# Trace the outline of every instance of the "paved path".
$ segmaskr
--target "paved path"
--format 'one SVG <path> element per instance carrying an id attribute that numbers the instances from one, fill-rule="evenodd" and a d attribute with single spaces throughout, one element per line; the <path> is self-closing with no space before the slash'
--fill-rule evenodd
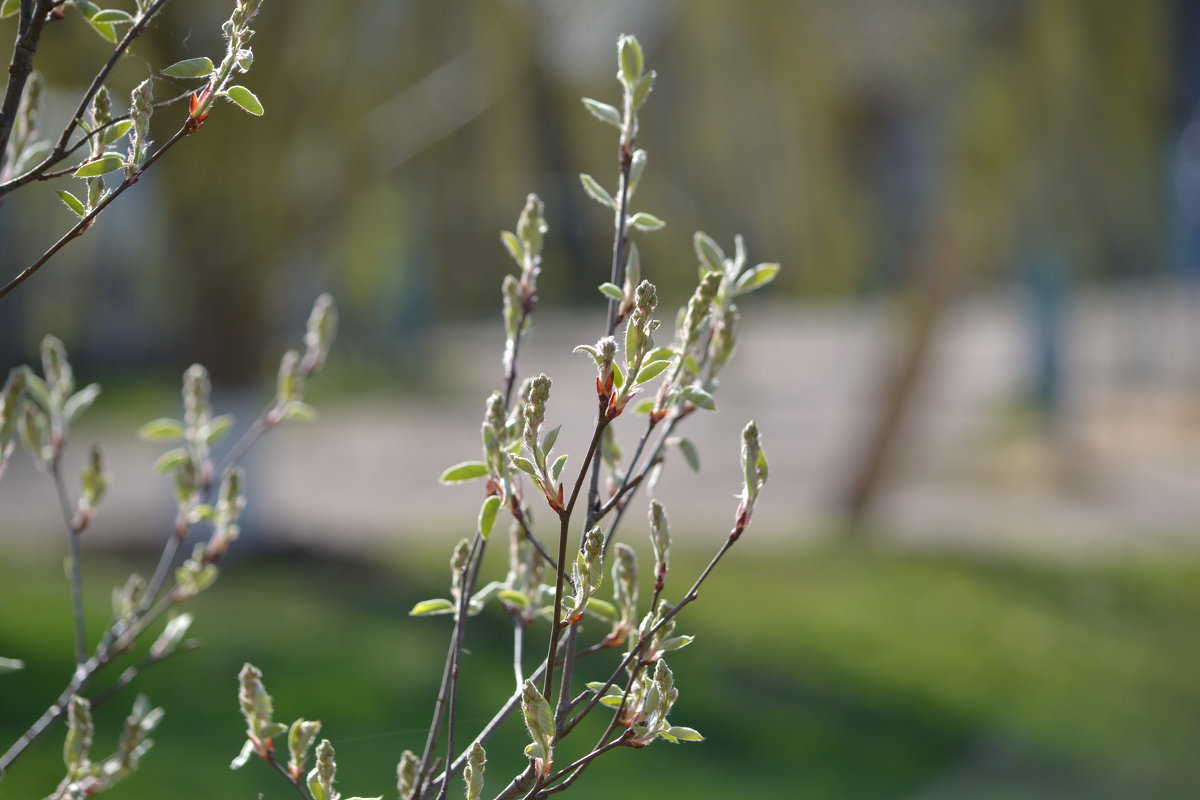
<path id="1" fill-rule="evenodd" d="M 1015 425 L 1010 411 L 1023 383 L 1025 349 L 1020 305 L 1004 296 L 965 304 L 947 321 L 893 482 L 875 510 L 888 539 L 905 544 L 1033 552 L 1065 557 L 1118 556 L 1131 552 L 1168 555 L 1200 544 L 1200 329 L 1186 302 L 1172 297 L 1133 300 L 1097 295 L 1080 304 L 1071 323 L 1068 413 L 1052 444 Z M 749 313 L 742 347 L 720 390 L 718 415 L 696 415 L 686 430 L 702 453 L 703 472 L 694 476 L 679 459 L 658 489 L 681 542 L 706 546 L 721 540 L 731 520 L 739 481 L 738 434 L 746 419 L 758 419 L 771 461 L 771 481 L 762 499 L 750 546 L 768 548 L 788 540 L 822 535 L 833 521 L 833 501 L 872 412 L 880 371 L 895 335 L 886 311 L 865 306 L 767 307 Z M 477 457 L 483 400 L 497 374 L 491 323 L 437 331 L 432 342 L 432 393 L 394 398 L 377 396 L 326 408 L 318 425 L 292 427 L 266 438 L 249 463 L 252 511 L 248 527 L 272 535 L 354 549 L 470 529 L 478 506 L 478 487 L 441 487 L 435 477 L 449 464 Z M 138 442 L 129 431 L 87 430 L 106 446 L 116 480 L 91 538 L 113 541 L 162 535 L 173 516 L 164 480 L 146 477 L 158 449 Z M 598 327 L 588 318 L 544 317 L 535 330 L 521 364 L 545 369 L 555 380 L 547 424 L 591 419 L 591 361 L 569 351 Z M 59 547 L 51 486 L 20 461 L 0 485 L 0 547 L 46 542 Z M 587 430 L 564 426 L 559 448 L 579 458 Z M 632 445 L 633 427 L 625 428 L 620 441 Z M 640 527 L 641 510 L 630 521 Z"/>

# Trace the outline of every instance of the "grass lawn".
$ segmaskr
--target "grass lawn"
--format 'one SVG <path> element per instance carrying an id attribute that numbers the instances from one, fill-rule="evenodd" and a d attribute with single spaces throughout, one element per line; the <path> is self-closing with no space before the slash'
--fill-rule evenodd
<path id="1" fill-rule="evenodd" d="M 696 644 L 672 658 L 681 695 L 671 722 L 698 728 L 708 742 L 619 752 L 598 762 L 572 792 L 572 797 L 1051 798 L 1195 797 L 1200 788 L 1200 557 L 1156 564 L 1066 566 L 845 546 L 828 546 L 759 556 L 735 554 L 682 619 L 679 631 L 698 635 Z M 234 676 L 244 660 L 262 667 L 280 718 L 319 718 L 338 751 L 344 793 L 394 797 L 394 765 L 402 748 L 420 750 L 446 646 L 448 618 L 408 619 L 412 602 L 444 593 L 445 559 L 422 555 L 405 564 L 357 564 L 331 558 L 243 559 L 193 605 L 201 648 L 143 675 L 139 688 L 168 711 L 140 773 L 107 796 L 117 798 L 295 797 L 292 791 L 258 762 L 235 774 L 226 767 L 242 743 Z M 66 584 L 58 567 L 11 554 L 0 561 L 0 655 L 25 659 L 26 670 L 0 677 L 0 742 L 7 746 L 66 681 L 71 642 Z M 513 683 L 504 615 L 487 611 L 469 629 L 460 712 L 465 725 L 480 726 Z M 61 730 L 39 743 L 0 783 L 0 798 L 41 798 L 61 776 Z M 519 766 L 524 731 L 515 719 L 489 749 L 488 787 L 496 792 Z M 93 632 L 102 626 L 108 588 L 130 567 L 106 556 L 86 563 Z M 98 753 L 109 750 L 132 695 L 124 695 L 98 712 Z M 606 654 L 582 670 L 581 681 L 608 675 L 614 656 Z M 679 585 L 692 576 L 701 563 L 681 556 L 672 569 Z M 530 664 L 542 638 L 527 649 Z"/>

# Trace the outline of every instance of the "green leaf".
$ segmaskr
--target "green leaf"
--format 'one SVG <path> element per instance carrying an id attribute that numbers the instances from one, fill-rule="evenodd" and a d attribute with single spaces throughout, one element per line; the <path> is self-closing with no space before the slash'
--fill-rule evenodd
<path id="1" fill-rule="evenodd" d="M 291 400 L 285 404 L 283 411 L 284 418 L 288 420 L 307 422 L 311 422 L 317 420 L 319 416 L 317 410 L 313 406 L 298 400 Z"/>
<path id="2" fill-rule="evenodd" d="M 228 88 L 225 92 L 225 96 L 248 113 L 257 116 L 262 116 L 264 113 L 264 109 L 261 103 L 255 95 L 246 88 L 240 85 L 236 85 Z"/>
<path id="3" fill-rule="evenodd" d="M 511 464 L 520 470 L 536 478 L 537 474 L 536 466 L 528 458 L 513 454 L 509 456 Z"/>
<path id="4" fill-rule="evenodd" d="M 468 481 L 484 477 L 489 473 L 486 463 L 479 461 L 464 461 L 449 468 L 440 476 L 439 481 L 444 484 L 450 484 Z"/>
<path id="5" fill-rule="evenodd" d="M 204 428 L 203 434 L 207 444 L 212 445 L 221 439 L 231 428 L 234 423 L 234 416 L 231 414 L 223 414 L 211 420 Z"/>
<path id="6" fill-rule="evenodd" d="M 188 79 L 205 77 L 213 73 L 215 69 L 213 62 L 208 57 L 198 57 L 179 61 L 167 67 L 161 71 L 162 75 L 175 78 Z"/>
<path id="7" fill-rule="evenodd" d="M 408 612 L 412 616 L 420 616 L 452 613 L 455 608 L 454 604 L 451 600 L 443 598 L 420 601 Z"/>
<path id="8" fill-rule="evenodd" d="M 501 498 L 497 495 L 490 495 L 484 501 L 480 509 L 478 517 L 478 527 L 481 537 L 486 541 L 494 525 L 501 502 Z"/>
<path id="9" fill-rule="evenodd" d="M 642 76 L 634 90 L 633 95 L 633 103 L 635 108 L 639 108 L 645 101 L 653 87 L 653 84 L 656 77 L 656 72 L 652 70 Z"/>
<path id="10" fill-rule="evenodd" d="M 106 9 L 96 13 L 89 18 L 89 21 L 94 24 L 113 23 L 127 23 L 135 21 L 133 16 L 124 10 L 118 9 Z"/>
<path id="11" fill-rule="evenodd" d="M 645 399 L 640 401 L 633 407 L 632 412 L 636 414 L 648 414 L 653 410 L 655 403 L 655 399 Z"/>
<path id="12" fill-rule="evenodd" d="M 15 14 L 19 11 L 19 4 L 20 0 L 3 0 L 0 4 L 0 18 L 6 18 Z"/>
<path id="13" fill-rule="evenodd" d="M 506 601 L 523 609 L 528 607 L 530 601 L 527 595 L 521 592 L 511 589 L 502 589 L 497 594 L 498 597 Z"/>
<path id="14" fill-rule="evenodd" d="M 662 642 L 659 649 L 665 652 L 682 649 L 690 644 L 694 641 L 694 636 L 686 635 L 669 638 Z"/>
<path id="15" fill-rule="evenodd" d="M 682 741 L 703 741 L 704 737 L 694 729 L 682 726 L 673 726 L 664 732 L 674 739 Z"/>
<path id="16" fill-rule="evenodd" d="M 609 282 L 605 282 L 598 287 L 600 292 L 607 297 L 615 301 L 619 302 L 624 299 L 624 294 L 621 288 Z"/>
<path id="17" fill-rule="evenodd" d="M 689 439 L 682 438 L 676 443 L 689 466 L 695 472 L 699 472 L 700 468 L 700 461 L 698 453 L 694 445 Z"/>
<path id="18" fill-rule="evenodd" d="M 552 479 L 557 482 L 568 458 L 567 454 L 561 454 L 555 461 L 551 467 L 550 472 Z"/>
<path id="19" fill-rule="evenodd" d="M 778 273 L 781 266 L 777 263 L 764 263 L 758 265 L 742 274 L 738 279 L 734 288 L 734 297 L 749 293 L 770 283 Z"/>
<path id="20" fill-rule="evenodd" d="M 159 418 L 144 424 L 137 432 L 137 436 L 144 441 L 152 442 L 157 441 L 176 441 L 184 438 L 184 427 L 181 421 L 171 418 Z"/>
<path id="21" fill-rule="evenodd" d="M 661 229 L 665 226 L 665 222 L 653 215 L 646 212 L 637 212 L 630 217 L 628 221 L 631 226 L 639 230 L 646 231 L 653 231 Z"/>
<path id="22" fill-rule="evenodd" d="M 583 98 L 582 101 L 586 108 L 594 117 L 619 129 L 623 129 L 623 121 L 620 112 L 612 106 L 590 98 Z"/>
<path id="23" fill-rule="evenodd" d="M 653 379 L 663 372 L 672 362 L 665 360 L 648 362 L 639 371 L 635 381 L 635 385 L 643 383 Z"/>
<path id="24" fill-rule="evenodd" d="M 157 459 L 152 468 L 154 472 L 161 474 L 165 474 L 181 464 L 187 459 L 187 451 L 181 448 L 176 448 L 166 452 Z"/>
<path id="25" fill-rule="evenodd" d="M 100 385 L 94 383 L 85 387 L 70 397 L 64 405 L 63 412 L 69 422 L 74 422 L 83 412 L 89 408 L 100 393 L 101 389 Z"/>
<path id="26" fill-rule="evenodd" d="M 617 202 L 607 190 L 592 176 L 581 172 L 580 177 L 581 183 L 586 193 L 593 199 L 601 204 L 613 209 L 617 209 Z"/>
<path id="27" fill-rule="evenodd" d="M 620 70 L 619 79 L 631 88 L 641 77 L 644 67 L 644 61 L 642 49 L 636 38 L 630 35 L 622 35 L 618 42 L 618 63 Z"/>
<path id="28" fill-rule="evenodd" d="M 524 246 L 518 237 L 510 231 L 502 231 L 501 236 L 502 242 L 512 257 L 518 264 L 522 264 L 524 259 Z"/>
<path id="29" fill-rule="evenodd" d="M 74 177 L 84 178 L 101 176 L 122 168 L 125 163 L 124 157 L 116 154 L 107 154 L 101 157 L 83 164 L 73 173 Z"/>
<path id="30" fill-rule="evenodd" d="M 647 354 L 646 359 L 647 363 L 660 360 L 670 360 L 674 358 L 675 352 L 673 348 L 669 347 L 661 347 L 653 350 Z"/>
<path id="31" fill-rule="evenodd" d="M 595 596 L 588 598 L 586 605 L 586 610 L 608 620 L 612 620 L 616 618 L 616 609 L 614 605 Z"/>
<path id="32" fill-rule="evenodd" d="M 697 231 L 694 235 L 694 249 L 701 264 L 707 267 L 709 271 L 721 272 L 724 268 L 725 255 L 723 251 L 711 237 L 701 231 Z"/>
<path id="33" fill-rule="evenodd" d="M 60 199 L 80 218 L 84 217 L 87 213 L 84 204 L 70 192 L 65 190 L 55 190 Z"/>
<path id="34" fill-rule="evenodd" d="M 88 19 L 89 25 L 103 38 L 113 44 L 117 43 L 118 39 L 114 25 L 110 23 L 103 23 L 97 24 Z"/>
<path id="35" fill-rule="evenodd" d="M 612 365 L 614 386 L 619 389 L 624 385 L 625 379 L 624 373 L 619 364 L 618 364 L 615 359 Z"/>
<path id="36" fill-rule="evenodd" d="M 683 397 L 694 405 L 700 408 L 711 411 L 716 411 L 716 404 L 713 396 L 696 385 L 690 385 L 683 388 L 681 393 Z"/>
<path id="37" fill-rule="evenodd" d="M 553 448 L 556 442 L 562 425 L 560 425 L 547 432 L 542 441 L 541 446 L 544 453 L 549 454 Z"/>
<path id="38" fill-rule="evenodd" d="M 133 124 L 131 120 L 125 120 L 114 123 L 103 131 L 101 138 L 106 145 L 114 143 L 126 135 L 131 128 Z"/>

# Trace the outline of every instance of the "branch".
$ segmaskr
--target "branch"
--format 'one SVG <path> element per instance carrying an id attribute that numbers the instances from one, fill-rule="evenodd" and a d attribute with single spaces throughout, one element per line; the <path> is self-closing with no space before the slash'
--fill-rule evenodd
<path id="1" fill-rule="evenodd" d="M 644 633 L 626 655 L 603 686 L 598 689 L 580 712 L 559 731 L 559 738 L 567 734 L 598 704 L 599 700 L 616 681 L 622 672 L 645 648 L 654 634 L 688 605 L 698 598 L 699 589 L 715 567 L 740 537 L 741 531 L 735 527 L 720 548 L 697 578 L 684 597 L 664 615 L 658 623 Z"/>
<path id="2" fill-rule="evenodd" d="M 268 750 L 268 755 L 264 760 L 270 765 L 291 785 L 292 785 L 304 800 L 314 800 L 304 787 L 300 779 L 293 777 L 287 769 L 276 760 L 273 750 Z"/>
<path id="3" fill-rule="evenodd" d="M 462 589 L 456 611 L 453 641 L 451 652 L 451 667 L 448 694 L 446 763 L 452 763 L 454 756 L 458 681 L 460 670 L 460 659 L 470 596 L 475 582 L 474 577 L 467 577 L 473 572 L 477 575 L 487 540 L 477 533 L 473 545 L 471 553 L 460 574 L 460 585 Z M 437 797 L 442 800 L 446 797 L 449 781 L 443 783 Z M 474 561 L 475 569 L 471 569 Z"/>
<path id="4" fill-rule="evenodd" d="M 478 567 L 471 571 L 473 561 L 481 561 L 485 542 L 477 533 L 466 563 L 461 574 L 459 604 L 456 610 L 454 627 L 432 720 L 420 764 L 417 783 L 413 793 L 414 798 L 421 797 L 425 784 L 434 768 L 433 757 L 437 738 L 448 706 L 454 706 L 457 687 L 458 655 L 461 650 L 462 638 L 465 627 L 467 615 L 464 610 L 474 589 L 474 583 L 478 573 Z M 453 747 L 453 731 L 448 732 L 448 749 Z M 449 723 L 452 729 L 453 723 L 452 718 Z"/>
<path id="5" fill-rule="evenodd" d="M 61 156 L 55 156 L 53 151 L 40 163 L 21 175 L 6 182 L 0 184 L 0 197 L 31 182 L 48 180 L 69 175 L 79 167 L 73 166 L 52 172 L 45 172 L 52 166 L 70 156 L 98 135 L 112 127 L 131 118 L 131 114 L 127 113 L 113 118 L 102 125 L 97 126 L 66 149 Z M 152 108 L 156 110 L 172 106 L 190 98 L 194 92 L 190 90 L 169 99 L 153 103 Z"/>
<path id="6" fill-rule="evenodd" d="M 37 0 L 34 4 L 26 0 L 20 4 L 19 33 L 14 43 L 13 54 L 8 70 L 10 76 L 0 111 L 0 168 L 2 168 L 16 115 L 29 77 L 33 70 L 33 59 L 43 30 L 51 10 L 66 0 Z"/>
<path id="7" fill-rule="evenodd" d="M 543 694 L 549 702 L 552 693 L 554 668 L 562 622 L 562 598 L 565 575 L 566 550 L 570 521 L 581 487 L 598 447 L 599 442 L 608 421 L 604 414 L 600 412 L 593 435 L 567 504 L 560 514 L 560 526 L 559 549 L 554 607 L 554 615 L 547 658 L 547 667 L 543 690 Z"/>
<path id="8" fill-rule="evenodd" d="M 601 755 L 620 746 L 624 746 L 631 732 L 627 730 L 622 732 L 620 736 L 606 744 L 600 746 L 548 778 L 544 782 L 543 787 L 549 786 L 567 777 L 566 781 L 556 787 L 538 792 L 536 797 L 543 797 L 567 789 L 578 777 L 586 767 Z"/>
<path id="9" fill-rule="evenodd" d="M 0 299 L 6 296 L 35 273 L 72 240 L 86 231 L 97 216 L 111 203 L 138 180 L 143 173 L 163 154 L 196 128 L 185 125 L 161 147 L 144 162 L 138 175 L 132 178 L 128 177 L 100 203 L 82 218 L 35 262 L 23 270 L 19 274 L 0 289 Z"/>
<path id="10" fill-rule="evenodd" d="M 70 565 L 70 573 L 75 631 L 75 659 L 77 668 L 84 664 L 87 657 L 85 625 L 82 597 L 82 582 L 79 540 L 82 529 L 73 519 L 69 498 L 62 478 L 58 454 L 57 453 L 51 466 L 51 472 L 68 534 Z"/>

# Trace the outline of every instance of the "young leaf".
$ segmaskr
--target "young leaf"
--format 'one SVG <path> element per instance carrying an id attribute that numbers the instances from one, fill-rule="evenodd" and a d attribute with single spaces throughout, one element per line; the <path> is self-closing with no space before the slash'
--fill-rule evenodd
<path id="1" fill-rule="evenodd" d="M 223 414 L 211 420 L 204 429 L 204 435 L 206 443 L 210 445 L 214 444 L 220 440 L 231 428 L 234 423 L 234 416 L 231 414 Z"/>
<path id="2" fill-rule="evenodd" d="M 652 397 L 638 402 L 632 409 L 633 413 L 638 414 L 648 414 L 654 409 L 655 401 Z"/>
<path id="3" fill-rule="evenodd" d="M 101 391 L 100 385 L 94 383 L 85 387 L 70 397 L 64 405 L 63 412 L 69 422 L 74 422 L 94 401 Z"/>
<path id="4" fill-rule="evenodd" d="M 524 259 L 524 248 L 522 243 L 516 235 L 508 231 L 501 232 L 501 240 L 512 257 L 518 264 L 522 264 Z"/>
<path id="5" fill-rule="evenodd" d="M 106 9 L 98 12 L 90 17 L 90 22 L 94 24 L 115 23 L 127 23 L 133 21 L 133 17 L 126 11 L 119 9 Z"/>
<path id="6" fill-rule="evenodd" d="M 645 101 L 652 88 L 656 76 L 656 72 L 652 70 L 642 76 L 634 90 L 633 95 L 633 103 L 635 108 L 639 108 Z"/>
<path id="7" fill-rule="evenodd" d="M 489 495 L 482 504 L 478 518 L 478 527 L 481 537 L 486 540 L 488 537 L 494 525 L 501 502 L 501 498 L 497 495 Z"/>
<path id="8" fill-rule="evenodd" d="M 311 422 L 318 419 L 318 413 L 314 407 L 299 400 L 291 400 L 285 404 L 283 410 L 284 418 L 288 420 L 307 422 Z"/>
<path id="9" fill-rule="evenodd" d="M 77 216 L 82 218 L 86 213 L 86 209 L 83 203 L 70 192 L 65 190 L 55 190 L 59 197 Z"/>
<path id="10" fill-rule="evenodd" d="M 735 285 L 734 295 L 738 296 L 749 293 L 770 283 L 776 276 L 780 269 L 780 265 L 776 263 L 765 263 L 748 270 L 739 277 Z"/>
<path id="11" fill-rule="evenodd" d="M 673 740 L 684 741 L 703 741 L 704 737 L 698 732 L 691 728 L 680 726 L 674 726 L 663 732 Z"/>
<path id="12" fill-rule="evenodd" d="M 621 288 L 609 282 L 605 282 L 598 287 L 601 293 L 612 300 L 620 302 L 624 299 L 624 294 Z"/>
<path id="13" fill-rule="evenodd" d="M 159 418 L 144 424 L 137 432 L 137 436 L 144 441 L 175 441 L 184 438 L 184 427 L 181 421 L 170 418 Z"/>
<path id="14" fill-rule="evenodd" d="M 646 212 L 638 212 L 630 217 L 628 221 L 631 226 L 643 231 L 653 231 L 661 229 L 665 226 L 665 222 L 657 217 Z"/>
<path id="15" fill-rule="evenodd" d="M 439 481 L 444 484 L 459 483 L 484 477 L 489 473 L 486 463 L 479 461 L 464 461 L 449 468 L 440 476 Z"/>
<path id="16" fill-rule="evenodd" d="M 162 70 L 163 76 L 186 79 L 205 77 L 213 73 L 215 69 L 213 62 L 208 57 L 198 57 L 179 61 Z"/>
<path id="17" fill-rule="evenodd" d="M 122 168 L 125 162 L 122 156 L 114 154 L 107 154 L 97 159 L 82 164 L 73 174 L 74 177 L 84 178 L 101 176 Z"/>
<path id="18" fill-rule="evenodd" d="M 555 461 L 552 466 L 550 471 L 551 477 L 554 481 L 558 481 L 560 475 L 564 467 L 568 457 L 567 454 L 561 454 Z"/>
<path id="19" fill-rule="evenodd" d="M 672 362 L 665 360 L 648 362 L 639 371 L 634 384 L 640 384 L 649 381 L 661 374 Z"/>
<path id="20" fill-rule="evenodd" d="M 15 14 L 16 14 L 19 9 L 20 0 L 3 0 L 0 4 L 0 18 L 6 18 Z"/>
<path id="21" fill-rule="evenodd" d="M 101 139 L 106 145 L 114 143 L 126 135 L 133 125 L 132 120 L 123 120 L 113 124 L 106 128 L 101 135 Z"/>
<path id="22" fill-rule="evenodd" d="M 688 439 L 682 438 L 676 443 L 689 466 L 695 472 L 699 472 L 700 468 L 700 460 L 696 449 L 693 443 Z"/>
<path id="23" fill-rule="evenodd" d="M 591 174 L 581 173 L 580 176 L 581 183 L 586 193 L 593 199 L 605 206 L 615 209 L 617 206 L 617 202 L 611 195 Z"/>
<path id="24" fill-rule="evenodd" d="M 524 457 L 513 454 L 509 456 L 511 463 L 517 468 L 533 477 L 537 477 L 537 468 L 530 460 Z"/>
<path id="25" fill-rule="evenodd" d="M 556 442 L 562 425 L 559 425 L 547 432 L 543 438 L 541 445 L 543 453 L 549 454 L 552 450 Z"/>
<path id="26" fill-rule="evenodd" d="M 711 411 L 716 411 L 716 406 L 715 401 L 712 395 L 695 385 L 690 385 L 682 389 L 682 396 L 694 405 L 700 408 Z"/>
<path id="27" fill-rule="evenodd" d="M 187 459 L 187 451 L 181 448 L 177 448 L 168 451 L 157 459 L 152 468 L 155 473 L 161 474 L 165 474 L 181 464 Z"/>
<path id="28" fill-rule="evenodd" d="M 723 271 L 725 258 L 724 252 L 714 240 L 702 231 L 697 231 L 694 235 L 694 247 L 697 257 L 703 265 L 707 267 L 709 271 Z"/>
<path id="29" fill-rule="evenodd" d="M 589 112 L 598 119 L 611 125 L 619 129 L 623 129 L 623 123 L 620 112 L 612 106 L 590 98 L 583 98 L 582 101 Z"/>
<path id="30" fill-rule="evenodd" d="M 240 85 L 236 85 L 228 88 L 224 94 L 229 99 L 244 110 L 253 115 L 261 117 L 264 113 L 264 109 L 261 103 L 255 95 L 246 88 Z"/>
<path id="31" fill-rule="evenodd" d="M 451 600 L 443 598 L 438 598 L 419 602 L 408 612 L 412 616 L 418 616 L 444 614 L 453 612 L 455 608 L 454 604 Z"/>

